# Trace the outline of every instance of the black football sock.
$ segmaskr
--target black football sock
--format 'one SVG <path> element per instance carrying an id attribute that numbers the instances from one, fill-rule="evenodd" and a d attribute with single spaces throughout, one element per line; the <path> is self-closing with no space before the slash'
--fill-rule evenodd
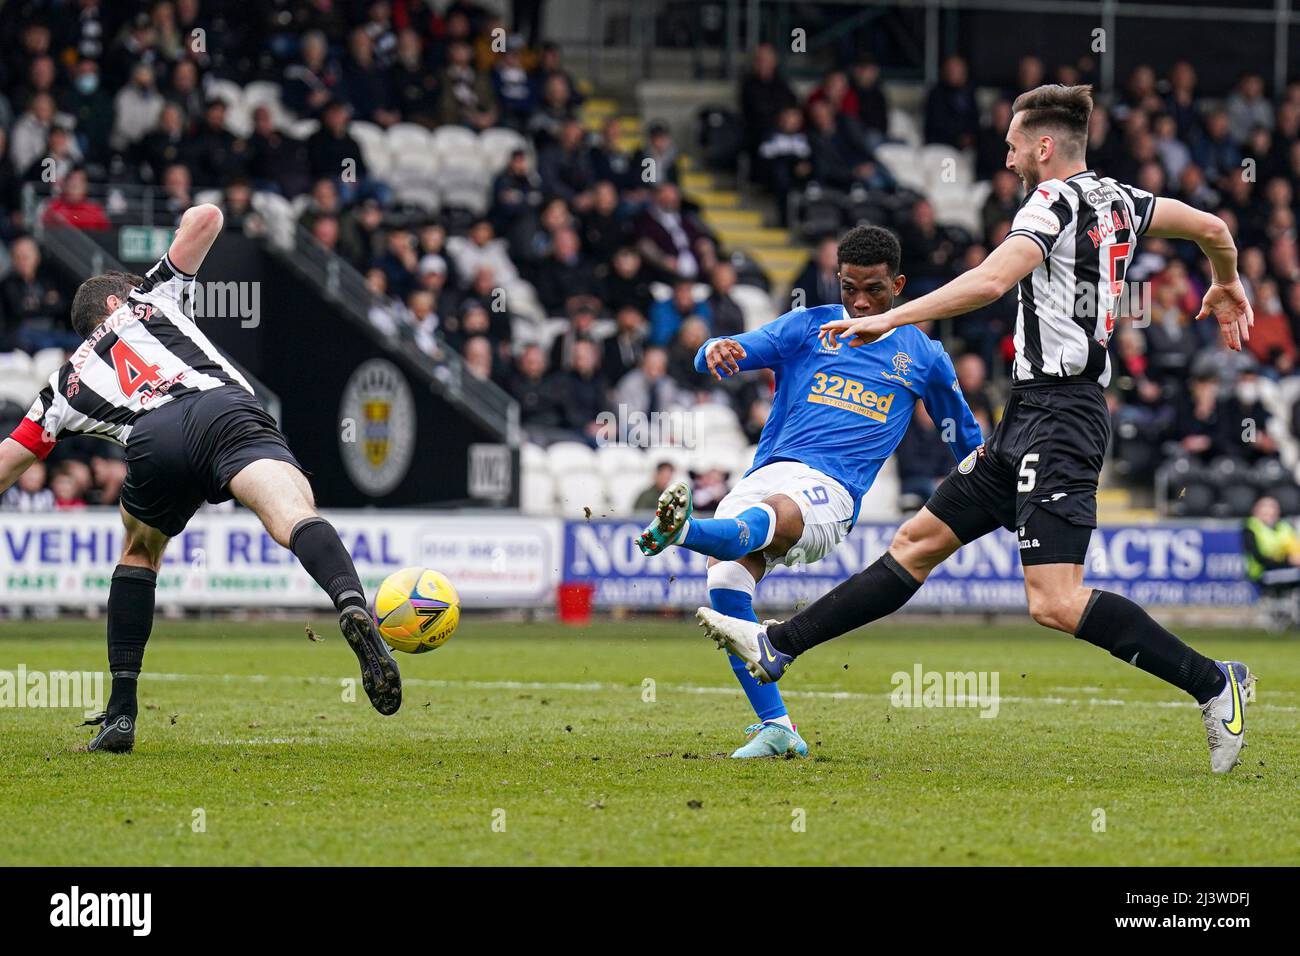
<path id="1" fill-rule="evenodd" d="M 1108 651 L 1114 656 L 1188 692 L 1202 705 L 1223 690 L 1226 679 L 1215 662 L 1194 650 L 1161 626 L 1134 602 L 1111 592 L 1094 590 L 1077 627 L 1075 636 Z"/>
<path id="2" fill-rule="evenodd" d="M 112 683 L 107 712 L 110 718 L 125 715 L 135 719 L 138 713 L 137 686 L 145 648 L 151 632 L 154 614 L 157 574 L 151 569 L 127 565 L 117 565 L 112 576 L 107 607 L 108 661 Z"/>
<path id="3" fill-rule="evenodd" d="M 768 626 L 766 632 L 769 640 L 777 650 L 795 656 L 835 637 L 897 611 L 914 595 L 922 584 L 887 552 L 882 557 L 864 570 L 846 580 L 785 622 Z"/>
<path id="4" fill-rule="evenodd" d="M 350 605 L 366 608 L 366 601 L 362 585 L 350 555 L 333 526 L 323 518 L 318 516 L 304 519 L 294 526 L 290 536 L 290 548 L 304 568 L 328 595 L 339 611 Z"/>

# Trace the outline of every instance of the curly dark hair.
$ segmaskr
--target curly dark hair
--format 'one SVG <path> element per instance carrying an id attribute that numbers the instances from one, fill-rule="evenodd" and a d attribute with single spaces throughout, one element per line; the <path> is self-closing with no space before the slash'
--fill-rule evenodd
<path id="1" fill-rule="evenodd" d="M 883 263 L 888 266 L 891 277 L 898 275 L 901 267 L 901 247 L 898 238 L 891 230 L 875 225 L 858 225 L 841 237 L 838 247 L 838 263 L 842 265 L 869 266 Z"/>

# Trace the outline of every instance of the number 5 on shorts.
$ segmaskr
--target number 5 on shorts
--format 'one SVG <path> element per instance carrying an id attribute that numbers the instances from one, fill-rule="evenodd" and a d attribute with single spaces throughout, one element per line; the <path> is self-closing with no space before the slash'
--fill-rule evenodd
<path id="1" fill-rule="evenodd" d="M 1019 474 L 1019 480 L 1016 491 L 1023 493 L 1033 492 L 1036 482 L 1036 470 L 1030 466 L 1038 462 L 1040 455 L 1036 453 L 1027 453 L 1022 457 Z"/>

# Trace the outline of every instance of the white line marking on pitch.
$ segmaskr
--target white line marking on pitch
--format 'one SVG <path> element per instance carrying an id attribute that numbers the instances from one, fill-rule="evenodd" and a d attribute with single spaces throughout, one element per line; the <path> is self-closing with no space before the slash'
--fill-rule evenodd
<path id="1" fill-rule="evenodd" d="M 604 682 L 573 682 L 449 680 L 403 677 L 403 685 L 410 686 L 455 689 L 498 690 L 601 691 L 640 691 L 640 684 L 620 684 Z M 267 675 L 144 673 L 143 678 L 176 682 L 201 681 L 268 683 L 272 681 L 337 685 L 342 678 L 313 675 Z M 1160 700 L 1125 700 L 1114 698 L 1043 696 L 999 696 L 1000 703 L 1107 706 L 1145 706 L 1169 708 L 1185 708 L 1193 706 L 1192 702 Z M 870 693 L 850 691 L 783 690 L 784 697 L 808 699 L 874 701 L 891 699 L 891 692 Z M 660 684 L 659 689 L 697 695 L 737 695 L 742 693 L 739 688 L 694 685 Z M 1298 712 L 1300 707 L 1259 703 L 1251 705 L 1251 709 L 1261 709 L 1280 712 Z"/>

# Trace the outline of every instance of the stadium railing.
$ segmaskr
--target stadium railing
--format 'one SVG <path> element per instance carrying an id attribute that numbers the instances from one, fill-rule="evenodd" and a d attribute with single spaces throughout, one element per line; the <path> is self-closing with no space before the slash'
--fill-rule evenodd
<path id="1" fill-rule="evenodd" d="M 45 255 L 73 276 L 78 283 L 90 277 L 109 271 L 131 271 L 101 246 L 78 229 L 69 224 L 51 226 L 42 214 L 29 218 L 28 225 Z M 245 378 L 253 388 L 257 397 L 276 421 L 280 421 L 281 402 L 276 394 L 238 362 L 228 355 L 227 359 Z"/>
<path id="2" fill-rule="evenodd" d="M 442 397 L 513 449 L 521 444 L 518 404 L 496 384 L 473 377 L 460 355 L 443 342 L 435 360 L 398 335 L 388 335 L 370 320 L 369 309 L 379 304 L 360 273 L 345 260 L 320 246 L 302 225 L 294 221 L 287 203 L 272 204 L 255 201 L 266 194 L 254 194 L 254 211 L 265 220 L 264 249 L 307 280 L 348 320 L 356 324 Z M 55 258 L 81 279 L 104 271 L 124 268 L 116 259 L 76 227 L 50 228 L 45 221 L 52 190 L 48 184 L 27 184 L 21 193 L 26 224 Z M 164 191 L 154 186 L 131 184 L 106 185 L 90 184 L 86 197 L 101 204 L 114 225 L 173 227 L 181 211 Z M 273 395 L 264 385 L 260 394 Z"/>

